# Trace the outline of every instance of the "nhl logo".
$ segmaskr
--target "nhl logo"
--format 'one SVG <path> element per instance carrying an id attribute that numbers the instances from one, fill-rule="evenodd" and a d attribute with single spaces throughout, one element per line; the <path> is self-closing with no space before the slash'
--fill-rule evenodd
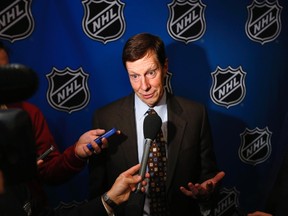
<path id="1" fill-rule="evenodd" d="M 81 109 L 87 105 L 90 99 L 90 95 L 87 84 L 88 74 L 85 74 L 80 67 L 76 72 L 68 68 L 62 71 L 60 71 L 53 67 L 52 73 L 46 75 L 49 83 L 49 87 L 47 93 L 47 99 L 50 105 L 56 109 L 61 111 L 65 111 L 70 113 Z"/>
<path id="2" fill-rule="evenodd" d="M 245 30 L 248 37 L 252 40 L 263 44 L 267 42 L 273 41 L 279 35 L 281 31 L 281 18 L 280 18 L 282 7 L 278 4 L 278 0 L 273 3 L 266 1 L 260 3 L 255 0 L 251 5 L 247 7 L 248 11 L 248 19 L 245 26 Z"/>
<path id="3" fill-rule="evenodd" d="M 242 101 L 246 94 L 246 89 L 244 80 L 245 80 L 246 73 L 243 71 L 241 66 L 236 69 L 232 69 L 230 66 L 224 70 L 219 67 L 217 67 L 216 71 L 211 74 L 212 78 L 212 83 L 213 81 L 210 91 L 210 96 L 214 103 L 225 107 L 228 108 L 231 106 L 239 104 Z"/>
<path id="4" fill-rule="evenodd" d="M 271 149 L 271 138 L 272 134 L 266 126 L 266 128 L 261 130 L 257 126 L 254 130 L 250 130 L 246 128 L 244 132 L 240 134 L 241 138 L 241 144 L 238 153 L 240 158 L 243 162 L 248 164 L 255 165 L 264 162 L 270 155 L 272 150 Z"/>
<path id="5" fill-rule="evenodd" d="M 33 32 L 34 26 L 34 22 L 33 18 L 31 14 L 31 0 L 19 0 L 15 1 L 7 0 L 2 0 L 0 6 L 0 38 L 9 40 L 13 42 L 17 40 L 23 39 L 27 37 Z"/>
<path id="6" fill-rule="evenodd" d="M 212 215 L 219 216 L 229 216 L 234 215 L 237 211 L 238 206 L 239 208 L 239 191 L 235 188 L 234 187 L 230 189 L 226 188 L 222 188 L 220 192 L 219 199 L 217 205 L 214 210 L 214 214 Z"/>
<path id="7" fill-rule="evenodd" d="M 79 201 L 73 200 L 72 201 L 67 203 L 62 201 L 60 203 L 55 209 L 58 210 L 66 209 L 70 209 L 75 207 L 80 206 L 88 202 L 86 200 L 78 202 Z"/>
<path id="8" fill-rule="evenodd" d="M 164 87 L 166 91 L 172 94 L 173 92 L 171 84 L 172 74 L 172 73 L 168 71 L 165 77 L 164 83 Z"/>
<path id="9" fill-rule="evenodd" d="M 114 1 L 102 0 L 84 0 L 82 3 L 84 7 L 84 16 L 82 22 L 82 27 L 87 36 L 94 40 L 101 41 L 99 42 L 105 43 L 116 40 L 122 36 L 125 31 L 126 26 L 123 14 L 124 4 L 119 0 Z"/>
<path id="10" fill-rule="evenodd" d="M 200 0 L 192 1 L 174 0 L 172 3 L 168 4 L 169 10 L 169 18 L 167 24 L 167 30 L 171 37 L 175 39 L 186 43 L 186 44 L 192 41 L 195 41 L 202 37 L 205 32 L 206 28 L 206 22 L 204 16 L 204 11 L 206 6 Z"/>

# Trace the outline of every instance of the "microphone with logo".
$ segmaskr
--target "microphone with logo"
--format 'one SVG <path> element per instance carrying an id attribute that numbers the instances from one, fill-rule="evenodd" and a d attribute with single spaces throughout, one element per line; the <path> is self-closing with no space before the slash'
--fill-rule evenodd
<path id="1" fill-rule="evenodd" d="M 144 141 L 144 149 L 139 172 L 139 175 L 144 179 L 147 167 L 147 163 L 149 154 L 149 149 L 151 144 L 156 137 L 161 128 L 162 122 L 161 118 L 159 117 L 157 113 L 153 112 L 155 113 L 150 113 L 145 117 L 143 125 Z M 141 188 L 142 186 L 140 181 L 137 186 L 135 192 L 131 193 L 126 206 L 125 215 L 128 216 L 132 216 L 143 215 L 144 203 L 145 198 L 145 194 L 141 192 Z"/>

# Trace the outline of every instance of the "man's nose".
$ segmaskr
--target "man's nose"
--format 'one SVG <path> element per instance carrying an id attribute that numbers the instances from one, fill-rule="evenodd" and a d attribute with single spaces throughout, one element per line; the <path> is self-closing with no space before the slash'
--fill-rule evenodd
<path id="1" fill-rule="evenodd" d="M 148 80 L 148 78 L 144 76 L 141 80 L 141 88 L 146 91 L 146 90 L 150 88 L 149 78 Z"/>

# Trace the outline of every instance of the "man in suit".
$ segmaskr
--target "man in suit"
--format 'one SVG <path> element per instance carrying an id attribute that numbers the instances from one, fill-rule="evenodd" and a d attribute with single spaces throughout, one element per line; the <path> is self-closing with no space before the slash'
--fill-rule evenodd
<path id="1" fill-rule="evenodd" d="M 143 154 L 143 121 L 149 108 L 153 108 L 162 119 L 162 129 L 166 143 L 167 160 L 166 189 L 165 197 L 166 201 L 166 211 L 155 215 L 201 215 L 201 211 L 210 211 L 206 204 L 212 199 L 218 182 L 224 177 L 224 172 L 219 172 L 216 165 L 207 113 L 204 106 L 196 102 L 172 95 L 165 91 L 164 82 L 168 69 L 168 61 L 165 52 L 165 45 L 159 37 L 146 33 L 141 33 L 130 38 L 125 44 L 122 55 L 122 61 L 128 73 L 129 81 L 135 93 L 131 94 L 95 111 L 93 122 L 93 128 L 103 128 L 107 130 L 114 127 L 122 131 L 120 135 L 109 140 L 109 148 L 103 149 L 102 154 L 89 160 L 90 198 L 98 196 L 111 186 L 116 177 L 124 170 L 140 162 Z M 148 192 L 146 195 L 143 215 L 150 215 L 150 197 Z M 119 215 L 125 215 L 123 205 L 117 209 Z"/>

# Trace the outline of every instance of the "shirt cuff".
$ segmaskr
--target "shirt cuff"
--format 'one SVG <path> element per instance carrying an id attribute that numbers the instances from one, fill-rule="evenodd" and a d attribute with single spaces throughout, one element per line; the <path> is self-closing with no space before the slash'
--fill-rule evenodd
<path id="1" fill-rule="evenodd" d="M 114 212 L 112 211 L 114 210 L 110 208 L 103 199 L 103 198 L 101 195 L 101 200 L 104 207 L 108 215 L 109 216 L 115 216 Z"/>

